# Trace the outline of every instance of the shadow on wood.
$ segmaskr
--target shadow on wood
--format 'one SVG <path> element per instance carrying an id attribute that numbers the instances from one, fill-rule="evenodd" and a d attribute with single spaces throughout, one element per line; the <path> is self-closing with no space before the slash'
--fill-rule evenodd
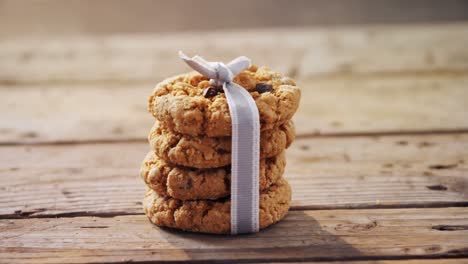
<path id="1" fill-rule="evenodd" d="M 323 259 L 341 259 L 349 257 L 355 258 L 363 255 L 361 252 L 336 235 L 324 230 L 319 223 L 314 218 L 302 211 L 292 211 L 280 222 L 262 230 L 259 233 L 233 236 L 229 235 L 221 235 L 203 234 L 181 231 L 177 229 L 154 227 L 163 239 L 177 248 L 182 240 L 194 242 L 200 247 L 182 250 L 188 259 L 199 259 L 200 255 L 211 254 L 219 255 L 226 254 L 226 248 L 229 248 L 229 256 L 219 256 L 224 259 L 235 258 L 238 262 L 241 258 L 244 261 L 259 259 L 262 256 L 268 255 L 271 259 L 277 261 L 283 259 L 290 261 L 293 259 L 300 260 Z M 285 244 L 278 248 L 278 239 L 281 237 Z M 300 237 L 300 240 L 290 239 Z M 262 248 L 257 246 L 262 244 Z M 287 229 L 283 226 L 289 226 Z M 238 245 L 244 245 L 239 248 Z"/>

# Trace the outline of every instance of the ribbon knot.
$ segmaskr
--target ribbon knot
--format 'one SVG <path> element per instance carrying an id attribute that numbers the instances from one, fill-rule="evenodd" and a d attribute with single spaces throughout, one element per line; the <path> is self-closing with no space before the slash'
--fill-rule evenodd
<path id="1" fill-rule="evenodd" d="M 211 83 L 216 86 L 220 86 L 224 83 L 229 83 L 233 81 L 234 75 L 231 70 L 228 66 L 221 62 L 217 62 L 213 63 L 213 69 L 215 70 L 216 74 L 216 78 L 209 79 Z"/>
<path id="2" fill-rule="evenodd" d="M 209 62 L 204 59 L 198 55 L 191 58 L 187 56 L 181 51 L 179 51 L 179 56 L 192 68 L 203 75 L 209 78 L 213 85 L 220 86 L 224 83 L 228 83 L 232 82 L 233 78 L 241 72 L 250 67 L 251 63 L 250 59 L 244 56 L 241 56 L 233 60 L 227 64 L 220 62 Z"/>
<path id="3" fill-rule="evenodd" d="M 250 59 L 243 56 L 237 58 L 226 64 L 219 62 L 208 62 L 198 55 L 191 58 L 187 57 L 183 52 L 179 51 L 179 55 L 189 66 L 203 75 L 210 78 L 211 85 L 222 86 L 225 93 L 232 122 L 231 181 L 231 234 L 259 232 L 259 187 L 260 129 L 259 114 L 255 101 L 247 90 L 232 81 L 235 76 L 250 66 Z"/>

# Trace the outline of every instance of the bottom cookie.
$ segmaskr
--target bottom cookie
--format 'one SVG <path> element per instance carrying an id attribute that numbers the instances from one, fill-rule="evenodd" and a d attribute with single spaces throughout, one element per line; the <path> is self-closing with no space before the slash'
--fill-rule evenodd
<path id="1" fill-rule="evenodd" d="M 200 200 L 184 201 L 167 197 L 160 197 L 157 193 L 152 190 L 148 190 L 145 196 L 143 203 L 144 210 L 151 222 L 159 226 L 171 227 L 187 231 L 220 234 L 226 234 L 230 233 L 230 199 L 210 200 Z M 287 181 L 282 177 L 278 182 L 260 194 L 259 224 L 261 229 L 271 225 L 282 219 L 288 212 L 291 199 L 291 189 Z"/>

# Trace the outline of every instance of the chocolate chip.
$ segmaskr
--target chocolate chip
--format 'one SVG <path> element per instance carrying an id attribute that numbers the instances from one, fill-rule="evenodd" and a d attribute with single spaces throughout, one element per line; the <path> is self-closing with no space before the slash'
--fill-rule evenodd
<path id="1" fill-rule="evenodd" d="M 218 153 L 223 155 L 224 154 L 228 154 L 232 152 L 230 150 L 220 149 L 222 148 L 216 150 Z"/>
<path id="2" fill-rule="evenodd" d="M 217 93 L 224 93 L 223 86 L 210 86 L 212 87 L 217 91 L 219 92 Z"/>
<path id="3" fill-rule="evenodd" d="M 255 90 L 260 93 L 263 93 L 272 91 L 273 89 L 272 85 L 265 83 L 257 83 L 255 87 Z"/>
<path id="4" fill-rule="evenodd" d="M 218 94 L 218 90 L 214 87 L 209 87 L 205 89 L 204 88 L 203 95 L 205 98 L 209 98 L 214 96 Z"/>

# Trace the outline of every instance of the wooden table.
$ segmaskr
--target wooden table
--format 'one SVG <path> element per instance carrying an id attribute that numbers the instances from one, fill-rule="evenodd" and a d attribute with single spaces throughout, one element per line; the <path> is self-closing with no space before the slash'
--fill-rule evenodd
<path id="1" fill-rule="evenodd" d="M 468 263 L 468 24 L 440 25 L 386 26 L 325 29 L 288 29 L 200 34 L 190 33 L 101 37 L 81 36 L 65 39 L 13 39 L 0 42 L 0 263 L 131 262 L 173 261 L 212 262 L 322 262 L 337 261 L 373 263 Z M 149 148 L 145 138 L 153 120 L 146 110 L 146 101 L 155 83 L 164 77 L 187 70 L 175 54 L 180 48 L 191 54 L 197 52 L 210 59 L 229 59 L 240 54 L 249 55 L 257 65 L 268 65 L 297 79 L 303 90 L 302 104 L 296 116 L 297 139 L 288 152 L 287 178 L 294 190 L 291 212 L 282 222 L 257 234 L 232 237 L 187 233 L 153 227 L 143 214 L 141 202 L 145 188 L 138 176 L 139 164 Z"/>

